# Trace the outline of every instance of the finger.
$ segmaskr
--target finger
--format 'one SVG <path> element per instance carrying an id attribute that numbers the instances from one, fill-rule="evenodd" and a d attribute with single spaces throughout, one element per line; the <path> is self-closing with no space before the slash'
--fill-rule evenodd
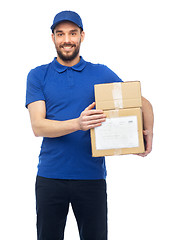
<path id="1" fill-rule="evenodd" d="M 149 133 L 149 131 L 147 130 L 143 130 L 144 137 L 145 135 L 146 137 Z"/>
<path id="2" fill-rule="evenodd" d="M 86 110 L 90 110 L 94 108 L 95 106 L 95 102 L 94 102 L 91 104 L 86 108 L 84 109 Z"/>
<path id="3" fill-rule="evenodd" d="M 85 115 L 83 119 L 85 120 L 83 121 L 88 121 L 100 119 L 106 119 L 106 115 L 104 114 L 94 114 L 90 115 Z"/>
<path id="4" fill-rule="evenodd" d="M 98 124 L 106 121 L 106 119 L 104 118 L 100 119 L 95 120 L 97 119 L 90 121 L 88 121 L 87 123 L 88 127 L 90 125 Z"/>
<path id="5" fill-rule="evenodd" d="M 92 129 L 98 127 L 102 125 L 102 123 L 95 123 L 97 124 L 92 124 L 88 125 L 88 129 Z"/>
<path id="6" fill-rule="evenodd" d="M 102 123 L 105 122 L 106 119 L 99 119 L 97 120 L 87 121 L 82 124 L 84 125 L 82 125 L 84 129 L 88 129 L 98 127 L 96 126 L 101 126 Z"/>
<path id="7" fill-rule="evenodd" d="M 145 151 L 144 153 L 136 154 L 135 155 L 142 157 L 146 157 L 148 155 Z"/>
<path id="8" fill-rule="evenodd" d="M 141 157 L 145 157 L 151 152 L 147 150 L 143 153 L 135 154 Z"/>
<path id="9" fill-rule="evenodd" d="M 152 138 L 150 136 L 146 136 L 145 139 L 145 146 L 146 150 L 144 150 L 148 153 L 150 153 L 152 149 Z"/>
<path id="10" fill-rule="evenodd" d="M 152 150 L 151 148 L 146 148 L 145 152 L 143 153 L 135 154 L 142 157 L 146 157 Z"/>
<path id="11" fill-rule="evenodd" d="M 88 111 L 84 111 L 84 115 L 88 116 L 92 115 L 96 115 L 94 116 L 98 115 L 102 115 L 103 113 L 103 111 L 101 110 L 86 110 Z M 104 115 L 106 116 L 105 113 Z"/>

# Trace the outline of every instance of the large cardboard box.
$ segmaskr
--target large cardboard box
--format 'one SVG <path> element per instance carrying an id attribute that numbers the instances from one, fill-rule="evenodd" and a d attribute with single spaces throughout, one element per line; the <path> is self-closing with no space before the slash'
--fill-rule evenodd
<path id="1" fill-rule="evenodd" d="M 95 94 L 96 108 L 104 110 L 107 117 L 105 122 L 103 122 L 101 126 L 91 130 L 92 157 L 116 155 L 127 154 L 144 153 L 143 128 L 142 116 L 141 105 L 142 107 L 140 82 L 136 82 L 127 82 L 121 83 L 103 84 L 95 85 Z"/>

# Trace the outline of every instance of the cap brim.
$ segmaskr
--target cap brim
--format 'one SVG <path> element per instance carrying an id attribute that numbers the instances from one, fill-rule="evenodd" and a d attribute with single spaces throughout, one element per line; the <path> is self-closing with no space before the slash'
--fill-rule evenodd
<path id="1" fill-rule="evenodd" d="M 83 30 L 84 29 L 73 21 L 69 20 L 64 19 L 66 20 L 62 20 L 58 21 L 51 26 L 51 27 L 52 32 L 58 24 L 65 21 L 72 22 L 73 23 Z"/>

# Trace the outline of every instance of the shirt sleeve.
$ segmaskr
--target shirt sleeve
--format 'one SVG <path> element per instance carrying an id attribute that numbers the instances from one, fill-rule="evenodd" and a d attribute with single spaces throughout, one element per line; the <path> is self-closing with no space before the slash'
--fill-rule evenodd
<path id="1" fill-rule="evenodd" d="M 119 82 L 123 82 L 121 78 L 119 78 L 119 76 L 109 68 L 108 67 L 104 65 L 104 73 L 103 73 L 106 83 Z"/>
<path id="2" fill-rule="evenodd" d="M 121 78 L 118 75 L 105 65 L 99 64 L 98 72 L 100 84 L 105 83 L 121 82 L 123 82 Z"/>
<path id="3" fill-rule="evenodd" d="M 30 71 L 27 77 L 27 81 L 26 96 L 26 102 L 25 104 L 26 108 L 27 108 L 29 104 L 36 101 L 43 100 L 45 101 L 45 97 L 43 91 L 41 81 L 42 75 L 39 74 L 36 70 L 37 69 L 34 69 Z"/>

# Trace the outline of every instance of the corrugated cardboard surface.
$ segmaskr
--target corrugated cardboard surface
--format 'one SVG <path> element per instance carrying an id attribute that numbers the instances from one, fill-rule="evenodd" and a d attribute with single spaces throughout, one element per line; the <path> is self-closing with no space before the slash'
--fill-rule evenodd
<path id="1" fill-rule="evenodd" d="M 115 155 L 128 154 L 142 153 L 146 150 L 144 149 L 143 134 L 143 126 L 142 115 L 141 106 L 142 108 L 141 90 L 140 81 L 133 81 L 131 82 L 119 82 L 103 84 L 99 84 L 94 86 L 95 93 L 96 109 L 102 109 L 107 116 L 107 118 L 114 118 L 112 121 L 108 120 L 106 124 L 103 124 L 103 128 L 99 129 L 91 129 L 92 154 L 94 157 Z M 118 125 L 121 120 L 125 122 L 122 117 L 126 117 L 131 118 L 128 116 L 136 116 L 134 121 L 135 125 L 134 129 L 130 128 L 127 121 L 126 125 Z M 126 137 L 124 143 L 127 138 L 127 144 L 120 144 L 123 140 L 123 132 Z M 134 142 L 128 140 L 133 138 L 133 136 L 136 140 L 138 136 L 138 141 Z M 134 131 L 134 135 L 132 135 L 132 131 Z M 117 125 L 116 129 L 113 128 Z M 117 138 L 117 144 L 115 143 Z"/>
<path id="2" fill-rule="evenodd" d="M 99 84 L 94 86 L 95 92 L 96 109 L 109 110 L 127 108 L 137 107 L 141 107 L 142 106 L 141 95 L 141 89 L 140 82 L 138 81 L 134 81 L 130 82 L 119 82 L 103 84 Z"/>
<path id="3" fill-rule="evenodd" d="M 128 154 L 143 153 L 144 151 L 143 132 L 142 117 L 142 113 L 140 108 L 130 108 L 128 109 L 122 109 L 116 110 L 104 111 L 105 115 L 106 113 L 107 118 L 114 118 L 132 116 L 136 116 L 137 118 L 137 124 L 138 132 L 137 130 L 138 138 L 138 143 L 139 143 L 138 147 L 124 148 L 109 149 L 105 149 L 97 150 L 96 147 L 96 142 L 95 129 L 91 129 L 91 134 L 92 152 L 92 156 L 95 157 L 104 156 L 119 155 Z"/>

